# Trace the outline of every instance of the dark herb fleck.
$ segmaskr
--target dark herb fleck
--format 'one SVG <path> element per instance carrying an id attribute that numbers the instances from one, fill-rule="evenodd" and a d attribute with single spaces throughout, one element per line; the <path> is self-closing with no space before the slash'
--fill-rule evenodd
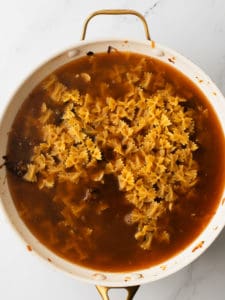
<path id="1" fill-rule="evenodd" d="M 90 51 L 89 51 L 85 54 L 88 56 L 93 56 L 94 54 L 94 52 Z"/>
<path id="2" fill-rule="evenodd" d="M 108 46 L 107 53 L 111 53 L 113 51 L 119 51 L 117 49 L 111 46 Z"/>

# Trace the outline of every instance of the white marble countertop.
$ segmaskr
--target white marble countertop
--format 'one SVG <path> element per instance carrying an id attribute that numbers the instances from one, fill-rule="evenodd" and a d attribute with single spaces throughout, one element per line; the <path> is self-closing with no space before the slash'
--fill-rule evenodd
<path id="1" fill-rule="evenodd" d="M 94 10 L 105 8 L 129 8 L 137 10 L 145 16 L 148 22 L 153 39 L 176 50 L 189 58 L 203 69 L 215 82 L 225 95 L 225 0 L 119 0 L 110 1 L 98 0 L 37 0 L 0 0 L 0 114 L 1 114 L 11 94 L 19 84 L 37 65 L 57 52 L 71 45 L 80 39 L 81 31 L 84 18 Z M 81 300 L 100 299 L 94 286 L 79 282 L 68 276 L 48 267 L 48 265 L 40 262 L 38 258 L 28 252 L 7 223 L 1 211 L 0 213 L 0 299 L 9 300 L 45 300 L 49 299 L 60 300 Z M 214 300 L 225 300 L 225 229 L 221 234 L 209 249 L 196 261 L 187 267 L 173 275 L 163 280 L 145 285 L 140 288 L 135 298 L 137 300 L 153 299 L 162 300 Z M 118 16 L 116 17 L 100 17 L 92 22 L 87 36 L 93 38 L 105 37 L 144 38 L 143 30 L 136 18 L 129 16 Z M 113 291 L 113 299 L 125 299 L 125 291 Z"/>

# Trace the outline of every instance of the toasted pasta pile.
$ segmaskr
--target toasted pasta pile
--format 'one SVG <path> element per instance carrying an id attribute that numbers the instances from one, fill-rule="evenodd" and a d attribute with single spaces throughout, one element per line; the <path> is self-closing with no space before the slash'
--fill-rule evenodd
<path id="1" fill-rule="evenodd" d="M 88 182 L 94 181 L 104 184 L 104 176 L 111 173 L 117 178 L 119 189 L 124 192 L 124 196 L 127 201 L 133 204 L 133 209 L 130 214 L 125 217 L 125 222 L 137 225 L 135 238 L 143 249 L 150 249 L 153 239 L 169 242 L 169 231 L 159 229 L 158 222 L 165 212 L 171 211 L 178 198 L 192 189 L 198 180 L 198 165 L 192 156 L 198 147 L 191 137 L 195 133 L 194 110 L 185 105 L 186 100 L 176 95 L 173 86 L 167 82 L 163 88 L 156 89 L 153 93 L 149 93 L 149 87 L 153 81 L 155 75 L 149 72 L 128 72 L 125 77 L 120 77 L 120 68 L 115 71 L 114 81 L 122 80 L 127 87 L 125 95 L 116 99 L 108 95 L 104 95 L 105 81 L 98 87 L 103 90 L 102 97 L 93 96 L 89 93 L 83 94 L 78 89 L 70 89 L 59 80 L 56 75 L 52 75 L 43 82 L 42 88 L 54 104 L 59 106 L 62 112 L 60 122 L 56 122 L 54 115 L 54 110 L 45 103 L 42 104 L 39 121 L 42 141 L 34 147 L 32 156 L 28 165 L 24 179 L 30 182 L 37 182 L 39 189 L 47 188 L 51 189 L 59 182 L 71 182 L 77 185 L 82 180 Z M 88 84 L 92 79 L 90 74 L 82 73 L 77 75 Z"/>

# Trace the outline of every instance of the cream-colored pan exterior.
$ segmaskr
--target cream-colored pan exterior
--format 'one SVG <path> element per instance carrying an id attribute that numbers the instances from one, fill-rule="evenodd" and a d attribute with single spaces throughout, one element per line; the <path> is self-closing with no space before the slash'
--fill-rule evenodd
<path id="1" fill-rule="evenodd" d="M 0 169 L 0 193 L 2 206 L 9 220 L 18 233 L 26 243 L 30 245 L 34 251 L 48 263 L 53 265 L 77 278 L 99 285 L 123 287 L 126 286 L 138 285 L 160 279 L 169 275 L 179 270 L 197 258 L 212 243 L 224 226 L 225 222 L 225 204 L 223 205 L 225 195 L 224 191 L 216 213 L 208 225 L 198 238 L 183 251 L 174 257 L 160 265 L 135 272 L 113 273 L 102 272 L 97 270 L 93 270 L 78 266 L 67 261 L 55 255 L 36 239 L 25 225 L 19 216 L 12 200 L 9 190 L 6 177 L 6 171 L 4 167 Z M 89 42 L 83 41 L 78 43 L 73 47 L 55 56 L 43 64 L 27 78 L 27 80 L 22 84 L 11 98 L 1 120 L 0 127 L 0 138 L 1 142 L 0 157 L 4 156 L 6 152 L 8 133 L 16 114 L 22 103 L 36 85 L 48 75 L 59 67 L 73 60 L 85 55 L 91 50 L 95 53 L 107 51 L 108 47 L 111 46 L 121 51 L 129 51 L 151 56 L 173 66 L 182 72 L 192 80 L 204 93 L 213 107 L 225 133 L 225 100 L 221 93 L 207 75 L 190 61 L 174 51 L 156 43 L 146 41 L 102 40 L 100 41 Z"/>

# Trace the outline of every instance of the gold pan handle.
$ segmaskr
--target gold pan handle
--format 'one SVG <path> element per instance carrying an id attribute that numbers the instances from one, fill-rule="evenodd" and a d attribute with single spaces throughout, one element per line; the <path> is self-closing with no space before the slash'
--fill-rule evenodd
<path id="1" fill-rule="evenodd" d="M 98 291 L 101 296 L 102 300 L 110 300 L 108 293 L 108 291 L 112 288 L 110 287 L 100 286 L 96 286 L 96 287 Z M 131 286 L 129 287 L 124 287 L 128 292 L 128 294 L 126 300 L 132 300 L 134 297 L 139 287 L 140 286 Z M 113 286 L 112 289 L 115 289 Z M 118 289 L 117 287 L 116 289 Z"/>
<path id="2" fill-rule="evenodd" d="M 88 25 L 91 19 L 98 15 L 134 15 L 139 18 L 142 22 L 144 27 L 146 39 L 151 40 L 149 31 L 147 23 L 143 15 L 136 11 L 127 9 L 111 9 L 109 10 L 99 10 L 94 12 L 85 20 L 82 33 L 81 40 L 85 40 Z M 96 287 L 98 291 L 101 296 L 102 300 L 110 300 L 108 293 L 110 289 L 114 289 L 114 287 L 96 286 Z M 136 293 L 139 287 L 140 286 L 133 286 L 129 287 L 124 287 L 128 292 L 126 300 L 132 300 Z"/>
<path id="3" fill-rule="evenodd" d="M 136 11 L 127 9 L 111 9 L 107 10 L 99 10 L 94 12 L 85 20 L 82 33 L 81 40 L 85 40 L 87 29 L 89 22 L 92 18 L 98 15 L 134 15 L 139 18 L 142 22 L 144 27 L 146 39 L 149 40 L 151 40 L 149 31 L 148 26 L 146 20 L 143 15 Z"/>

